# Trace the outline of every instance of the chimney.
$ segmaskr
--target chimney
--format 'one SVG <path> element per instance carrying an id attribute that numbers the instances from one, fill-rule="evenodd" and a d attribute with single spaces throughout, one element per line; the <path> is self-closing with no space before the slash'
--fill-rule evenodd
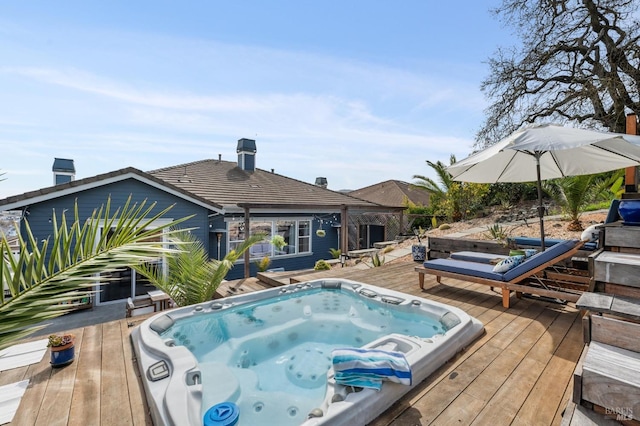
<path id="1" fill-rule="evenodd" d="M 52 168 L 53 174 L 53 184 L 56 185 L 70 182 L 75 180 L 75 174 L 74 159 L 67 159 L 55 158 Z"/>
<path id="2" fill-rule="evenodd" d="M 243 170 L 251 172 L 255 171 L 255 156 L 257 151 L 256 146 L 255 140 L 243 138 L 238 140 L 237 148 L 238 158 L 238 167 Z"/>
<path id="3" fill-rule="evenodd" d="M 328 185 L 327 178 L 325 177 L 317 177 L 315 181 L 315 185 L 326 189 Z"/>

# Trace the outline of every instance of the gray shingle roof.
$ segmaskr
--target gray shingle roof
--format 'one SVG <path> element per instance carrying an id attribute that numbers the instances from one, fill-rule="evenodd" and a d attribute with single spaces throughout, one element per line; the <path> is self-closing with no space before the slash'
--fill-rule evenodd
<path id="1" fill-rule="evenodd" d="M 31 203 L 54 198 L 131 177 L 151 184 L 215 210 L 222 209 L 228 211 L 241 210 L 245 207 L 271 209 L 308 210 L 315 209 L 319 211 L 326 209 L 336 210 L 342 206 L 347 206 L 353 211 L 390 211 L 387 207 L 348 195 L 260 169 L 250 172 L 240 169 L 235 162 L 216 160 L 203 160 L 195 162 L 144 172 L 130 167 L 13 196 L 0 200 L 0 210 L 20 208 Z"/>
<path id="2" fill-rule="evenodd" d="M 380 205 L 356 198 L 351 196 L 260 169 L 250 172 L 244 171 L 238 167 L 236 162 L 209 159 L 150 171 L 148 173 L 153 176 L 199 196 L 203 198 L 222 205 L 227 209 L 233 209 L 240 205 L 250 205 L 254 207 L 261 205 L 265 207 L 286 206 L 305 208 L 311 208 L 323 206 L 337 206 L 346 205 L 352 208 L 379 209 Z"/>

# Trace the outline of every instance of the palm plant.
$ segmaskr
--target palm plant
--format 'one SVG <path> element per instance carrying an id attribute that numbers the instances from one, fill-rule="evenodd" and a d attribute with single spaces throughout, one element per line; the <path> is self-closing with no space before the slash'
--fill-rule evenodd
<path id="1" fill-rule="evenodd" d="M 434 162 L 427 160 L 427 164 L 433 169 L 438 177 L 438 183 L 432 179 L 422 175 L 414 175 L 413 178 L 418 180 L 411 185 L 424 190 L 430 193 L 430 203 L 434 213 L 440 214 L 444 213 L 450 217 L 453 221 L 458 221 L 464 218 L 469 214 L 481 207 L 481 201 L 489 189 L 488 185 L 468 183 L 462 183 L 454 181 L 445 164 L 440 161 Z M 450 165 L 456 164 L 456 156 L 450 155 Z"/>
<path id="2" fill-rule="evenodd" d="M 177 251 L 155 241 L 153 237 L 163 231 L 169 234 L 173 231 L 166 228 L 171 224 L 155 224 L 156 220 L 168 212 L 171 207 L 152 215 L 156 202 L 146 206 L 146 201 L 132 204 L 130 197 L 124 205 L 111 214 L 109 200 L 86 220 L 80 220 L 77 203 L 75 207 L 73 220 L 68 226 L 66 216 L 63 211 L 59 225 L 54 213 L 53 218 L 53 233 L 48 239 L 38 242 L 26 220 L 24 224 L 24 236 L 19 236 L 19 255 L 14 255 L 5 236 L 0 237 L 0 276 L 3 288 L 9 293 L 0 292 L 0 349 L 5 347 L 41 328 L 38 323 L 62 315 L 75 307 L 73 300 L 90 296 L 94 292 L 93 287 L 108 281 L 108 273 Z M 101 227 L 114 231 L 99 233 Z M 172 226 L 189 218 L 173 221 Z"/>
<path id="3" fill-rule="evenodd" d="M 570 222 L 567 227 L 568 230 L 575 231 L 581 231 L 583 228 L 579 220 L 580 215 L 584 206 L 592 200 L 594 196 L 593 192 L 594 188 L 594 175 L 583 175 L 579 176 L 572 176 L 543 182 L 543 188 L 554 200 L 562 208 L 563 212 L 569 216 Z"/>
<path id="4" fill-rule="evenodd" d="M 434 163 L 426 159 L 427 164 L 435 171 L 438 177 L 439 183 L 428 177 L 421 175 L 414 175 L 413 178 L 418 180 L 418 182 L 413 183 L 413 186 L 424 189 L 432 196 L 437 199 L 445 199 L 448 191 L 455 183 L 447 170 L 447 166 L 440 161 Z M 456 157 L 452 154 L 450 157 L 450 166 L 456 162 Z"/>
<path id="5" fill-rule="evenodd" d="M 167 274 L 150 264 L 141 263 L 133 267 L 136 271 L 147 277 L 150 283 L 168 294 L 177 306 L 185 306 L 205 302 L 212 299 L 218 287 L 236 261 L 254 244 L 264 240 L 265 235 L 261 234 L 252 235 L 235 249 L 230 251 L 222 260 L 209 259 L 208 253 L 201 242 L 190 233 L 182 231 L 171 235 L 171 242 L 181 245 L 185 248 L 167 259 L 168 269 Z"/>

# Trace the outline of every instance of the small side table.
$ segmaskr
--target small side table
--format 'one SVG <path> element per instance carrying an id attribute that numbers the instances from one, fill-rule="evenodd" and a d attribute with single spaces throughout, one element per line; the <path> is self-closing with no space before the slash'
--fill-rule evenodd
<path id="1" fill-rule="evenodd" d="M 156 310 L 161 311 L 169 308 L 170 296 L 164 292 L 160 290 L 153 290 L 148 292 L 148 296 L 149 295 L 152 302 L 157 305 L 158 309 Z"/>

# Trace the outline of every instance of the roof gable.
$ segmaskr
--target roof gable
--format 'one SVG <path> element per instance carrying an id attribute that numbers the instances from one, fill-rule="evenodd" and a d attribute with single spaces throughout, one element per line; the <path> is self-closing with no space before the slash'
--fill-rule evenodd
<path id="1" fill-rule="evenodd" d="M 90 189 L 95 188 L 128 179 L 135 179 L 147 184 L 211 210 L 221 210 L 222 206 L 204 199 L 175 186 L 161 180 L 151 175 L 131 167 L 123 169 L 57 185 L 36 190 L 13 196 L 0 200 L 0 209 L 5 210 L 19 209 L 28 205 L 76 193 Z"/>
<path id="2" fill-rule="evenodd" d="M 389 180 L 349 192 L 349 195 L 386 206 L 405 207 L 405 199 L 409 199 L 413 203 L 420 205 L 429 206 L 429 192 L 414 187 L 410 184 L 402 181 L 394 180 Z"/>

